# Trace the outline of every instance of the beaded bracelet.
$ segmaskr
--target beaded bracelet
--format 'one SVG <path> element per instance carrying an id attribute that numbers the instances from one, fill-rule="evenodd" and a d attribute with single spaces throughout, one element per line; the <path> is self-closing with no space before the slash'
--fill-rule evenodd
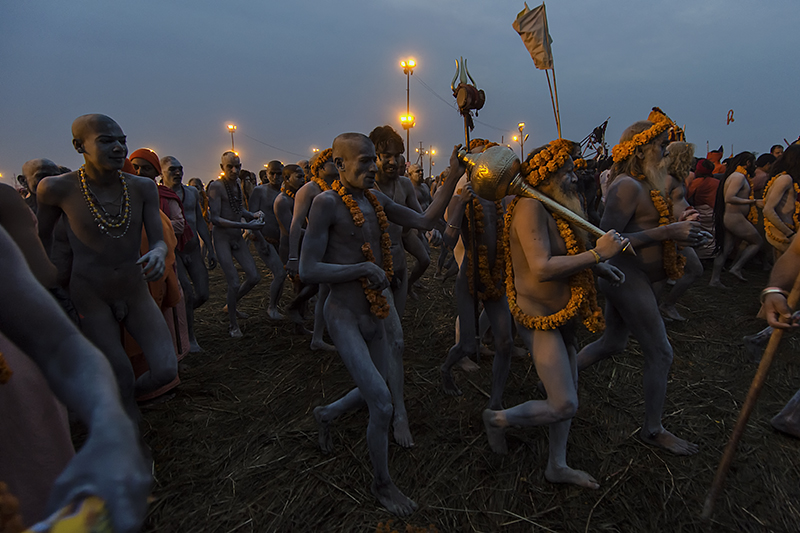
<path id="1" fill-rule="evenodd" d="M 599 253 L 594 249 L 590 249 L 589 252 L 591 252 L 595 259 L 595 263 L 598 264 L 602 261 L 602 259 Z"/>

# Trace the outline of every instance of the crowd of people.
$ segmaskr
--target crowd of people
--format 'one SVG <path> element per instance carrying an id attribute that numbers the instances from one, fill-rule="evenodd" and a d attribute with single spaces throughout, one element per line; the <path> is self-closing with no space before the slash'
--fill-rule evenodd
<path id="1" fill-rule="evenodd" d="M 662 418 L 673 354 L 664 321 L 684 321 L 675 304 L 703 274 L 703 260 L 713 260 L 710 285 L 724 291 L 731 278 L 745 282 L 744 266 L 754 261 L 773 272 L 761 300 L 769 327 L 745 341 L 756 352 L 774 328 L 796 327 L 786 300 L 800 268 L 800 242 L 793 238 L 800 226 L 800 145 L 776 146 L 759 157 L 748 151 L 724 159 L 722 148 L 698 158 L 680 128 L 656 107 L 647 119 L 628 126 L 608 157 L 582 158 L 580 144 L 560 138 L 530 152 L 518 168 L 527 185 L 566 208 L 569 217 L 531 196 L 485 199 L 473 192 L 468 156 L 508 149 L 480 138 L 453 149 L 447 171 L 426 180 L 421 166 L 405 164 L 403 138 L 388 125 L 366 134 L 344 133 L 310 160 L 287 165 L 273 160 L 257 175 L 244 169 L 236 151 L 222 153 L 219 177 L 206 184 L 194 177 L 185 184 L 180 160 L 142 148 L 129 153 L 123 128 L 107 115 L 83 115 L 72 123 L 73 146 L 86 163 L 74 171 L 42 158 L 24 164 L 18 190 L 0 185 L 0 300 L 16 304 L 0 306 L 0 435 L 0 502 L 19 502 L 14 513 L 0 514 L 0 529 L 30 525 L 91 494 L 104 500 L 116 531 L 136 531 L 144 518 L 151 479 L 147 445 L 138 435 L 139 403 L 169 394 L 180 382 L 181 359 L 202 349 L 194 325 L 194 311 L 209 299 L 209 271 L 219 264 L 227 286 L 225 310 L 230 338 L 242 337 L 240 302 L 261 280 L 256 258 L 272 273 L 267 311 L 270 320 L 289 320 L 298 334 L 310 335 L 310 349 L 338 352 L 356 386 L 340 399 L 313 409 L 322 454 L 334 450 L 329 428 L 342 413 L 368 407 L 367 444 L 374 475 L 371 491 L 381 505 L 398 516 L 409 516 L 418 506 L 391 481 L 388 454 L 390 434 L 401 447 L 414 447 L 403 391 L 403 313 L 431 262 L 431 248 L 440 248 L 437 277 L 455 276 L 456 341 L 440 365 L 441 387 L 449 395 L 461 395 L 453 369 L 474 370 L 473 356 L 490 337 L 494 348 L 491 394 L 482 415 L 489 446 L 497 454 L 507 453 L 505 428 L 547 425 L 550 451 L 544 474 L 548 481 L 598 489 L 592 474 L 567 466 L 567 444 L 571 421 L 578 409 L 578 372 L 623 351 L 632 335 L 643 353 L 644 418 L 638 435 L 646 443 L 678 455 L 697 453 L 697 445 L 663 427 Z M 504 409 L 502 400 L 517 334 L 533 358 L 544 397 Z M 800 438 L 800 391 L 771 422 L 779 430 Z M 76 455 L 72 447 L 67 408 L 89 427 L 89 437 Z M 581 323 L 598 337 L 585 347 L 577 344 L 576 329 Z M 294 295 L 282 311 L 279 304 L 287 279 Z M 603 230 L 593 236 L 577 218 L 587 219 Z M 597 305 L 598 288 L 606 307 Z"/>

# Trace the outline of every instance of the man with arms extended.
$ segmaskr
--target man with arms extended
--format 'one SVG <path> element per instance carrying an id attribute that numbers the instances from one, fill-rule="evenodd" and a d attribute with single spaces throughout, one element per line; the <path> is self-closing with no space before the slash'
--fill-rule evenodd
<path id="1" fill-rule="evenodd" d="M 629 240 L 638 255 L 620 254 L 611 259 L 610 264 L 625 273 L 625 283 L 618 288 L 602 278 L 598 284 L 606 299 L 605 319 L 606 328 L 601 338 L 582 349 L 578 356 L 578 369 L 582 370 L 595 363 L 623 351 L 627 345 L 629 333 L 641 344 L 644 360 L 644 397 L 645 417 L 640 436 L 647 443 L 664 448 L 676 454 L 685 455 L 697 453 L 697 446 L 676 436 L 662 427 L 661 420 L 673 353 L 658 307 L 657 294 L 666 278 L 679 279 L 683 274 L 683 261 L 675 246 L 698 246 L 707 238 L 697 221 L 675 221 L 666 190 L 666 170 L 662 164 L 668 142 L 671 120 L 663 118 L 654 123 L 647 121 L 636 122 L 624 131 L 618 144 L 612 151 L 614 161 L 601 228 L 618 230 Z"/>
<path id="2" fill-rule="evenodd" d="M 220 166 L 223 172 L 221 178 L 210 183 L 208 191 L 210 218 L 213 225 L 212 234 L 217 258 L 225 276 L 227 284 L 226 310 L 229 316 L 229 333 L 231 337 L 238 338 L 243 336 L 238 324 L 238 317 L 247 317 L 243 313 L 237 314 L 237 302 L 244 296 L 261 280 L 253 258 L 242 234 L 242 229 L 260 230 L 264 225 L 264 215 L 261 211 L 253 212 L 244 209 L 242 189 L 237 182 L 241 168 L 241 161 L 236 153 L 228 151 L 222 154 Z M 245 283 L 240 284 L 239 274 L 233 262 L 235 258 L 246 275 Z"/>
<path id="3" fill-rule="evenodd" d="M 578 314 L 590 331 L 602 330 L 603 316 L 597 304 L 594 277 L 590 268 L 617 288 L 626 278 L 620 270 L 604 262 L 618 254 L 628 242 L 612 229 L 598 239 L 596 248 L 586 251 L 586 232 L 547 210 L 537 199 L 517 198 L 511 202 L 502 245 L 512 266 L 506 281 L 510 308 L 534 361 L 547 395 L 546 400 L 531 400 L 505 410 L 495 407 L 484 411 L 483 418 L 491 448 L 498 453 L 508 453 L 504 431 L 509 425 L 529 426 L 549 424 L 549 461 L 544 476 L 552 483 L 569 483 L 595 489 L 600 485 L 586 472 L 570 468 L 566 462 L 566 447 L 571 421 L 577 409 L 576 320 Z M 527 182 L 574 212 L 584 215 L 581 200 L 577 193 L 578 180 L 571 155 L 576 144 L 561 138 L 531 153 L 522 168 Z"/>
<path id="4" fill-rule="evenodd" d="M 325 305 L 325 319 L 335 345 L 357 387 L 330 405 L 317 407 L 314 416 L 319 426 L 319 443 L 324 454 L 333 450 L 329 425 L 337 416 L 366 404 L 369 410 L 367 442 L 374 473 L 372 492 L 389 511 L 400 516 L 410 515 L 418 506 L 394 485 L 388 472 L 388 434 L 393 412 L 392 397 L 386 382 L 389 359 L 392 355 L 384 320 L 392 311 L 387 292 L 393 272 L 389 220 L 412 227 L 430 229 L 443 211 L 455 187 L 455 179 L 464 172 L 454 151 L 450 161 L 452 171 L 441 196 L 437 197 L 424 215 L 394 202 L 383 194 L 371 192 L 377 171 L 375 149 L 369 138 L 356 132 L 338 135 L 333 144 L 333 157 L 341 180 L 333 184 L 333 190 L 321 193 L 313 201 L 300 259 L 300 275 L 305 283 L 329 283 L 332 289 Z"/>
<path id="5" fill-rule="evenodd" d="M 186 222 L 192 231 L 190 239 L 184 243 L 183 248 L 176 250 L 179 280 L 184 293 L 190 348 L 190 352 L 194 353 L 202 350 L 197 341 L 194 330 L 194 310 L 207 301 L 209 297 L 209 279 L 203 256 L 204 250 L 212 270 L 216 265 L 216 259 L 208 228 L 203 218 L 201 201 L 197 188 L 182 185 L 183 167 L 175 157 L 165 155 L 160 161 L 164 185 L 173 191 L 179 198 L 183 207 L 183 213 Z M 201 249 L 200 238 L 204 242 Z"/>
<path id="6" fill-rule="evenodd" d="M 119 125 L 107 115 L 92 114 L 79 117 L 72 124 L 73 147 L 84 156 L 85 164 L 78 171 L 43 179 L 37 187 L 39 234 L 46 249 L 50 246 L 54 226 L 63 212 L 68 223 L 68 237 L 74 255 L 70 285 L 70 293 L 81 320 L 82 331 L 106 356 L 115 372 L 128 413 L 136 420 L 139 414 L 133 397 L 159 388 L 176 378 L 177 362 L 170 333 L 162 314 L 149 294 L 145 281 L 160 279 L 164 272 L 167 249 L 163 239 L 157 187 L 152 180 L 121 172 L 127 153 L 126 138 Z M 120 321 L 141 347 L 150 369 L 134 381 L 133 371 L 120 339 L 119 328 Z M 143 225 L 147 235 L 151 250 L 141 257 L 139 252 Z"/>

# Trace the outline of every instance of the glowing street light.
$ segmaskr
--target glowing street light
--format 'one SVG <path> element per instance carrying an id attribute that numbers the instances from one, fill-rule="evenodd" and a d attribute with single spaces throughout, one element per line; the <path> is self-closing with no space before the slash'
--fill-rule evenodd
<path id="1" fill-rule="evenodd" d="M 413 75 L 413 70 L 416 66 L 416 61 L 412 58 L 399 61 L 404 73 L 407 77 L 407 106 L 406 121 L 401 116 L 401 124 L 407 133 L 407 137 L 406 148 L 407 148 L 406 161 L 409 161 L 410 157 L 410 130 L 414 125 L 414 117 L 410 115 L 410 76 Z"/>
<path id="2" fill-rule="evenodd" d="M 232 124 L 227 124 L 227 128 L 229 132 L 230 132 L 232 145 L 231 150 L 235 152 L 234 137 L 234 133 L 236 130 L 236 125 Z"/>
<path id="3" fill-rule="evenodd" d="M 516 135 L 512 137 L 513 141 L 520 143 L 520 160 L 524 160 L 524 142 L 528 139 L 529 135 L 524 133 L 525 123 L 521 121 L 518 125 L 519 136 Z"/>

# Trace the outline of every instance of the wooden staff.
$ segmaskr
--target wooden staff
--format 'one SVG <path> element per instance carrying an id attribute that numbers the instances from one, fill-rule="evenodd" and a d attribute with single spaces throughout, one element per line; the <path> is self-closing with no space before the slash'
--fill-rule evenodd
<path id="1" fill-rule="evenodd" d="M 708 495 L 700 518 L 707 520 L 711 517 L 716 499 L 721 489 L 734 457 L 737 447 L 764 383 L 771 364 L 784 332 L 784 329 L 774 328 L 768 344 L 762 357 L 758 368 L 749 390 L 744 404 L 740 412 L 731 436 L 727 444 Z M 787 300 L 788 306 L 794 311 L 800 298 L 800 275 L 799 273 Z"/>
<path id="2" fill-rule="evenodd" d="M 477 240 L 475 208 L 475 202 L 478 199 L 471 199 L 468 205 L 469 210 L 468 214 L 470 226 L 470 249 L 473 260 L 473 267 L 472 271 L 474 292 L 473 297 L 473 310 L 475 330 L 475 335 L 476 363 L 480 363 L 480 356 L 482 343 L 481 339 L 479 321 L 480 312 L 479 307 L 478 287 L 479 279 L 479 268 L 477 251 L 478 247 Z M 469 153 L 470 141 L 470 129 L 469 124 L 471 111 L 468 110 L 464 117 L 465 145 L 465 150 Z M 468 171 L 467 176 L 468 181 L 471 181 L 471 175 Z"/>

